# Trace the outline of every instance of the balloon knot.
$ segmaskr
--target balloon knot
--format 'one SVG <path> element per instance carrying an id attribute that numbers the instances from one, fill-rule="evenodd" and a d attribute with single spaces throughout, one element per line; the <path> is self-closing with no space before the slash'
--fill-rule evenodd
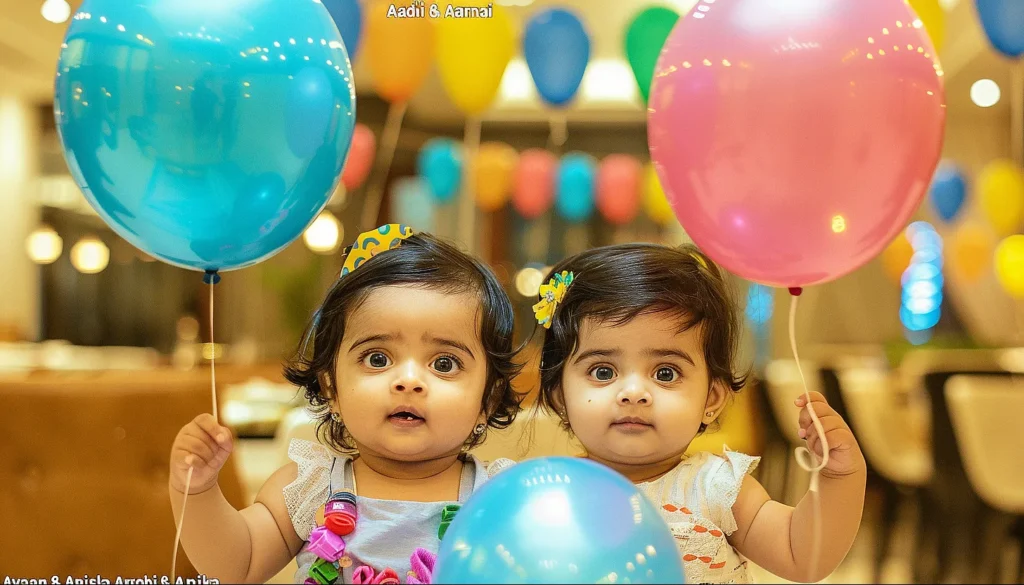
<path id="1" fill-rule="evenodd" d="M 790 287 L 788 290 L 792 296 L 800 296 L 802 293 L 802 287 Z"/>
<path id="2" fill-rule="evenodd" d="M 207 269 L 203 277 L 203 282 L 206 284 L 211 284 L 215 285 L 220 282 L 221 278 L 217 271 L 212 269 Z"/>

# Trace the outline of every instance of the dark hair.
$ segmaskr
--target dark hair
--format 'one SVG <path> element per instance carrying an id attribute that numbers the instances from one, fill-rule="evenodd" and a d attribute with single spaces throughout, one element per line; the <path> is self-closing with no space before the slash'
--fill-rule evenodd
<path id="1" fill-rule="evenodd" d="M 338 386 L 335 376 L 338 356 L 347 318 L 366 298 L 371 291 L 382 286 L 412 285 L 453 294 L 472 292 L 479 294 L 482 307 L 481 337 L 486 356 L 487 370 L 486 385 L 481 408 L 487 415 L 487 426 L 500 429 L 508 427 L 519 413 L 522 396 L 513 389 L 512 382 L 523 366 L 516 361 L 517 350 L 513 348 L 514 313 L 510 299 L 491 270 L 481 262 L 448 243 L 429 234 L 418 233 L 403 241 L 400 246 L 370 258 L 333 284 L 309 326 L 295 357 L 285 366 L 284 375 L 289 382 L 303 388 L 317 420 L 317 435 L 339 451 L 354 450 L 354 446 L 343 422 L 333 420 L 330 415 L 330 403 Z M 466 447 L 477 446 L 485 437 L 487 432 L 471 437 Z M 325 379 L 330 382 L 326 389 L 322 383 Z"/>
<path id="2" fill-rule="evenodd" d="M 574 280 L 557 307 L 544 337 L 541 359 L 541 388 L 539 403 L 541 407 L 558 414 L 567 429 L 568 425 L 560 395 L 563 370 L 568 359 L 578 348 L 580 327 L 585 319 L 592 318 L 615 325 L 621 325 L 642 314 L 665 312 L 681 320 L 682 332 L 700 326 L 710 383 L 720 383 L 736 393 L 746 384 L 747 374 L 736 374 L 733 369 L 739 334 L 739 324 L 734 300 L 719 268 L 693 245 L 684 245 L 677 248 L 650 244 L 621 244 L 592 249 L 571 257 L 554 266 L 545 281 L 564 271 L 574 272 Z M 698 431 L 706 430 L 703 423 Z"/>

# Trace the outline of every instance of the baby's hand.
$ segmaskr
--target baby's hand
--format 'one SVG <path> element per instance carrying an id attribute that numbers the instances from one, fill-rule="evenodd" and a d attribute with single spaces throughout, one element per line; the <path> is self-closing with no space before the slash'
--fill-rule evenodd
<path id="1" fill-rule="evenodd" d="M 193 471 L 189 488 L 189 494 L 201 493 L 215 486 L 217 482 L 219 473 L 233 449 L 233 444 L 230 430 L 218 424 L 211 414 L 201 414 L 180 430 L 172 446 L 170 460 L 170 483 L 172 488 L 179 492 L 184 492 L 188 471 L 191 466 Z"/>
<path id="2" fill-rule="evenodd" d="M 809 392 L 812 406 L 824 431 L 829 449 L 829 459 L 827 465 L 820 471 L 823 477 L 839 477 L 849 475 L 865 469 L 866 465 L 858 444 L 849 426 L 818 392 Z M 795 404 L 801 411 L 799 418 L 799 436 L 805 440 L 809 450 L 817 456 L 819 461 L 823 457 L 821 441 L 806 406 L 806 397 L 802 395 L 796 399 Z"/>

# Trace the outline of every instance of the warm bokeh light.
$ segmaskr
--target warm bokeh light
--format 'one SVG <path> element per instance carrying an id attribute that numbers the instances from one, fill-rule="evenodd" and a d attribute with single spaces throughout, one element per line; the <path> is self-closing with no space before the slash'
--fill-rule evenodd
<path id="1" fill-rule="evenodd" d="M 543 281 L 543 273 L 536 268 L 528 267 L 519 271 L 515 278 L 516 289 L 520 295 L 528 298 L 537 296 L 539 293 L 539 289 Z"/>
<path id="2" fill-rule="evenodd" d="M 32 232 L 28 237 L 26 241 L 26 248 L 28 255 L 32 261 L 38 264 L 50 264 L 56 261 L 61 255 L 63 248 L 63 240 L 52 227 L 44 225 Z"/>
<path id="3" fill-rule="evenodd" d="M 100 240 L 93 236 L 87 236 L 78 241 L 72 248 L 70 258 L 75 269 L 84 274 L 95 274 L 103 271 L 107 266 L 109 262 L 110 254 L 109 248 Z"/>
<path id="4" fill-rule="evenodd" d="M 41 7 L 41 13 L 44 19 L 53 23 L 58 24 L 66 22 L 70 16 L 71 12 L 71 8 L 66 0 L 46 0 Z"/>
<path id="5" fill-rule="evenodd" d="M 990 79 L 980 79 L 971 85 L 970 94 L 972 102 L 978 106 L 983 108 L 987 108 L 993 106 L 999 102 L 1001 96 L 1001 92 L 997 83 Z"/>
<path id="6" fill-rule="evenodd" d="M 304 232 L 303 239 L 307 247 L 312 251 L 321 254 L 329 254 L 337 251 L 343 235 L 343 227 L 334 215 L 328 211 L 323 211 Z"/>

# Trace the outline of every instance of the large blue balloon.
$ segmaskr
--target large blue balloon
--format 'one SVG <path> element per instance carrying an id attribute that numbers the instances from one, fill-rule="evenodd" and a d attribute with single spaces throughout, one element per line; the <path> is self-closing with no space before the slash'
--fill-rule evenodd
<path id="1" fill-rule="evenodd" d="M 69 26 L 58 64 L 54 107 L 57 127 L 70 171 L 92 206 L 116 232 L 143 251 L 172 264 L 196 270 L 224 271 L 249 266 L 270 257 L 298 237 L 324 207 L 340 175 L 355 125 L 355 98 L 350 63 L 338 31 L 320 1 L 232 0 L 86 0 Z"/>
<path id="2" fill-rule="evenodd" d="M 574 223 L 586 221 L 593 213 L 595 205 L 595 186 L 597 167 L 595 160 L 590 155 L 582 153 L 570 153 L 562 158 L 557 174 L 556 208 L 563 218 Z"/>
<path id="3" fill-rule="evenodd" d="M 419 154 L 417 163 L 419 175 L 425 179 L 433 195 L 439 203 L 446 203 L 454 199 L 461 185 L 463 167 L 462 150 L 460 144 L 449 138 L 435 138 L 428 141 L 422 148 Z"/>
<path id="4" fill-rule="evenodd" d="M 682 562 L 673 537 L 655 507 L 626 478 L 603 466 L 585 459 L 557 457 L 528 460 L 500 473 L 475 492 L 457 514 L 441 541 L 433 582 L 442 584 L 597 583 L 685 583 Z"/>
<path id="5" fill-rule="evenodd" d="M 590 39 L 579 18 L 570 11 L 560 8 L 551 8 L 536 13 L 528 22 L 523 40 L 524 55 L 540 96 L 548 103 L 557 106 L 563 105 L 573 98 L 581 84 L 590 56 Z"/>
<path id="6" fill-rule="evenodd" d="M 976 0 L 976 6 L 982 26 L 993 47 L 1005 55 L 1014 58 L 1024 56 L 1024 0 Z"/>
<path id="7" fill-rule="evenodd" d="M 967 182 L 962 172 L 954 164 L 946 163 L 939 167 L 934 176 L 929 192 L 929 197 L 938 216 L 947 223 L 953 220 L 961 209 L 967 194 Z"/>
<path id="8" fill-rule="evenodd" d="M 322 0 L 342 36 L 347 51 L 351 61 L 355 61 L 361 36 L 363 15 L 359 0 Z"/>

